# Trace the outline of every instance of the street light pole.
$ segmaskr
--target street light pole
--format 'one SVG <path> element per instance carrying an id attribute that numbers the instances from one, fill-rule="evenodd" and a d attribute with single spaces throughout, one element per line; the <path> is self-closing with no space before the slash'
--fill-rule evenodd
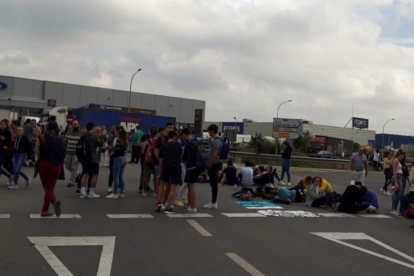
<path id="1" fill-rule="evenodd" d="M 275 138 L 275 155 L 279 154 L 278 153 L 278 138 Z M 284 104 L 290 102 L 292 102 L 292 100 L 288 100 L 288 101 L 283 102 L 278 106 L 277 113 L 277 118 L 279 118 L 278 115 L 280 107 Z"/>
<path id="2" fill-rule="evenodd" d="M 130 109 L 131 104 L 132 88 L 132 82 L 135 75 L 142 70 L 141 68 L 137 70 L 133 75 L 131 79 L 130 86 L 130 90 L 128 104 L 128 113 L 130 113 L 131 109 L 130 111 L 131 107 Z"/>
<path id="3" fill-rule="evenodd" d="M 384 138 L 385 132 L 384 132 L 386 124 L 391 121 L 395 120 L 395 118 L 393 118 L 385 122 L 384 126 L 383 127 L 382 145 L 382 149 L 384 150 Z"/>

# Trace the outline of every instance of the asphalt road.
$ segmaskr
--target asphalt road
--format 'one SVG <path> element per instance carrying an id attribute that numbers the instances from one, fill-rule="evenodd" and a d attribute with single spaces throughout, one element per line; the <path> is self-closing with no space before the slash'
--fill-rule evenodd
<path id="1" fill-rule="evenodd" d="M 139 172 L 139 165 L 126 165 L 126 198 L 114 200 L 106 199 L 108 169 L 102 167 L 97 189 L 100 199 L 80 199 L 73 188 L 66 188 L 67 181 L 58 181 L 56 195 L 62 202 L 62 214 L 75 214 L 81 218 L 30 218 L 30 214 L 40 214 L 42 205 L 43 193 L 39 179 L 35 179 L 29 189 L 22 186 L 17 190 L 7 190 L 4 178 L 0 180 L 0 214 L 10 214 L 10 218 L 0 218 L 0 275 L 225 275 L 391 275 L 407 275 L 414 272 L 414 252 L 412 240 L 414 233 L 408 226 L 414 223 L 401 218 L 391 218 L 389 213 L 391 197 L 379 195 L 380 211 L 386 218 L 363 217 L 358 215 L 350 217 L 291 218 L 269 217 L 226 217 L 221 213 L 257 213 L 233 203 L 232 186 L 219 187 L 219 210 L 203 210 L 202 205 L 210 200 L 210 184 L 197 184 L 197 205 L 199 213 L 205 213 L 212 217 L 192 217 L 172 218 L 160 213 L 154 213 L 155 198 L 151 195 L 144 197 L 137 193 Z M 308 174 L 325 178 L 331 183 L 336 191 L 342 193 L 350 180 L 350 172 L 292 168 L 292 183 L 297 183 L 301 177 Z M 383 183 L 383 173 L 371 172 L 366 181 L 367 186 L 377 192 Z M 318 213 L 332 213 L 332 211 L 306 207 L 302 204 L 297 203 L 289 206 L 282 206 L 287 210 L 303 210 Z M 154 218 L 110 219 L 107 214 L 148 214 Z M 340 241 L 335 235 L 332 241 L 312 233 L 342 233 Z M 24 172 L 32 173 L 32 168 L 24 168 Z M 329 238 L 331 234 L 321 234 Z"/>

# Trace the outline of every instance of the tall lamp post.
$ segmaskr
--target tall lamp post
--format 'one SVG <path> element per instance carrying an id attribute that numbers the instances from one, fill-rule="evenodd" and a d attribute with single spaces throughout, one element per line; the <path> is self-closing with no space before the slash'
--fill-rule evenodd
<path id="1" fill-rule="evenodd" d="M 143 69 L 139 68 L 133 75 L 131 79 L 130 86 L 129 100 L 128 103 L 128 113 L 130 113 L 131 109 L 130 107 L 131 105 L 132 88 L 132 82 L 135 75 Z"/>
<path id="2" fill-rule="evenodd" d="M 284 104 L 290 102 L 292 102 L 292 100 L 288 100 L 288 101 L 283 102 L 278 106 L 277 113 L 277 117 L 278 119 L 278 115 L 280 107 Z M 278 147 L 277 142 L 278 144 L 277 138 L 275 138 L 275 155 L 279 154 L 278 153 Z"/>
<path id="3" fill-rule="evenodd" d="M 382 145 L 382 149 L 384 150 L 384 140 L 385 132 L 384 132 L 386 124 L 391 121 L 395 120 L 395 118 L 393 118 L 385 122 L 385 123 L 383 127 Z"/>

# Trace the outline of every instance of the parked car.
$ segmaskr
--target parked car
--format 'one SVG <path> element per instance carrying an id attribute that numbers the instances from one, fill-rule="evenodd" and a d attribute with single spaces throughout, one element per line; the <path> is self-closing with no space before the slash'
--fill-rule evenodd
<path id="1" fill-rule="evenodd" d="M 319 151 L 316 156 L 317 157 L 329 158 L 333 158 L 334 157 L 334 153 L 330 151 Z"/>

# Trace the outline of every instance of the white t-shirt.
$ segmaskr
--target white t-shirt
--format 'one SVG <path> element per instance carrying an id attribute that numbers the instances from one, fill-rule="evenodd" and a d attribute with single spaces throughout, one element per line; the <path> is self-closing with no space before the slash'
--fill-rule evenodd
<path id="1" fill-rule="evenodd" d="M 241 169 L 242 179 L 241 184 L 244 186 L 249 187 L 253 186 L 253 169 L 249 167 L 244 167 L 246 168 Z"/>
<path id="2" fill-rule="evenodd" d="M 379 161 L 379 155 L 378 154 L 380 153 L 375 153 L 373 157 L 374 162 L 375 161 Z"/>

